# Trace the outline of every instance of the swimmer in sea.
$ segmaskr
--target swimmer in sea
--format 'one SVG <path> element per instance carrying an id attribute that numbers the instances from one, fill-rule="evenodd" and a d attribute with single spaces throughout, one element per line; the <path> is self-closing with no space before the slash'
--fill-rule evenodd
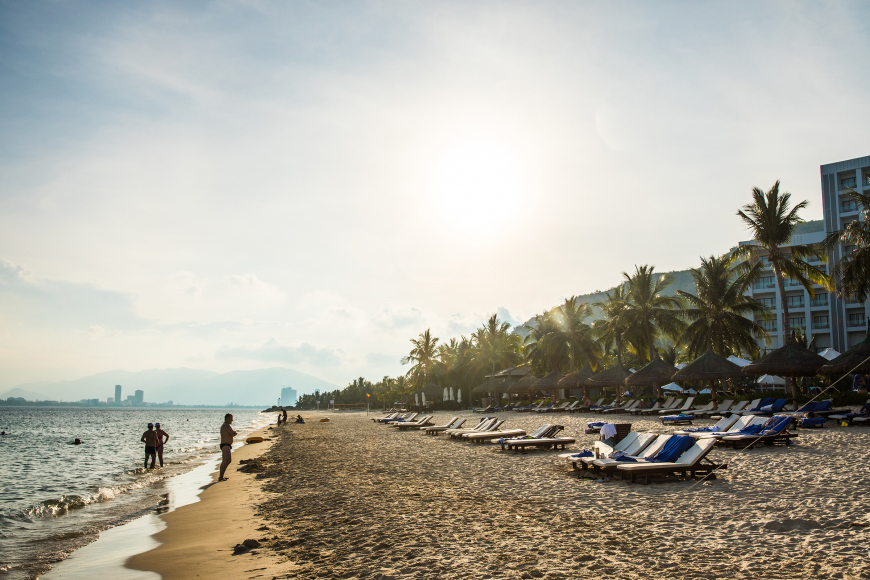
<path id="1" fill-rule="evenodd" d="M 78 445 L 82 444 L 82 441 L 78 438 L 76 438 L 73 443 L 74 445 Z"/>
<path id="2" fill-rule="evenodd" d="M 222 455 L 222 461 L 218 481 L 226 481 L 225 472 L 232 460 L 231 455 L 231 449 L 234 437 L 237 433 L 232 429 L 233 415 L 228 413 L 225 416 L 225 421 L 220 430 L 221 440 L 220 447 Z"/>
<path id="3" fill-rule="evenodd" d="M 151 469 L 155 469 L 156 457 L 157 436 L 154 430 L 154 425 L 149 422 L 147 426 L 148 430 L 144 432 L 140 440 L 145 443 L 145 460 L 144 465 L 145 469 L 148 469 L 148 459 L 151 458 Z"/>

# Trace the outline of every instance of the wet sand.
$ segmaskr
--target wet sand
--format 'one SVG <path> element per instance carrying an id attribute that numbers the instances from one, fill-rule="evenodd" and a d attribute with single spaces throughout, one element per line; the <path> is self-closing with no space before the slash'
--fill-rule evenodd
<path id="1" fill-rule="evenodd" d="M 758 448 L 745 452 L 715 449 L 710 458 L 730 465 L 714 479 L 694 486 L 693 480 L 634 485 L 619 480 L 597 483 L 577 477 L 555 451 L 530 451 L 527 455 L 500 452 L 498 445 L 474 445 L 414 432 L 402 432 L 368 421 L 363 413 L 306 413 L 309 423 L 271 429 L 272 444 L 258 459 L 259 478 L 230 471 L 238 487 L 209 487 L 201 502 L 169 514 L 164 546 L 151 553 L 170 564 L 164 578 L 197 577 L 177 573 L 181 563 L 204 578 L 370 578 L 375 579 L 472 577 L 477 578 L 870 578 L 870 468 L 870 429 L 860 427 L 801 430 L 795 445 Z M 591 449 L 595 436 L 582 434 L 586 423 L 600 415 L 520 414 L 507 412 L 505 427 L 532 430 L 547 422 L 565 425 L 565 434 L 578 440 L 570 449 Z M 609 418 L 615 422 L 631 422 L 635 431 L 666 433 L 678 430 L 650 419 L 621 415 Z M 232 546 L 246 537 L 265 539 L 263 549 L 232 557 Z M 190 542 L 188 536 L 206 527 L 209 545 Z M 231 528 L 218 539 L 211 530 Z M 230 516 L 222 515 L 221 507 L 234 506 Z M 330 416 L 330 423 L 316 422 L 320 416 Z M 440 412 L 436 424 L 450 417 Z"/>

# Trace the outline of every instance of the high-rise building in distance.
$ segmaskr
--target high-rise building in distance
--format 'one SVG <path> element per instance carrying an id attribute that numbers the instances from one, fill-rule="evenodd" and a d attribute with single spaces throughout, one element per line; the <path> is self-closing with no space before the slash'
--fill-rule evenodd
<path id="1" fill-rule="evenodd" d="M 284 387 L 281 391 L 281 406 L 292 406 L 296 404 L 297 398 L 297 391 L 290 387 Z"/>
<path id="2" fill-rule="evenodd" d="M 144 402 L 144 391 L 142 390 L 136 390 L 134 393 L 134 404 L 138 405 L 142 405 Z"/>
<path id="3" fill-rule="evenodd" d="M 122 386 L 120 385 L 115 385 L 115 390 L 114 401 L 119 404 L 122 402 Z"/>

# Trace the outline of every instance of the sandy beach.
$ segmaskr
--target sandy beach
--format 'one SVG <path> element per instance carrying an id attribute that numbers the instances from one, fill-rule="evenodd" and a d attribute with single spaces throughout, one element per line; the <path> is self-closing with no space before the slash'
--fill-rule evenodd
<path id="1" fill-rule="evenodd" d="M 201 501 L 165 516 L 169 528 L 156 537 L 164 545 L 132 559 L 129 566 L 161 572 L 164 578 L 484 578 L 870 578 L 867 549 L 870 538 L 870 429 L 828 426 L 819 430 L 801 430 L 795 444 L 742 451 L 715 449 L 710 457 L 729 466 L 714 480 L 695 485 L 691 480 L 634 485 L 618 480 L 598 483 L 578 478 L 555 451 L 530 451 L 527 455 L 500 452 L 498 445 L 476 445 L 387 428 L 357 413 L 304 413 L 309 422 L 264 430 L 272 440 L 237 451 L 228 484 L 213 485 L 203 492 Z M 565 425 L 565 434 L 578 439 L 571 449 L 591 449 L 595 436 L 582 434 L 587 421 L 601 416 L 516 414 L 502 413 L 508 427 L 531 431 L 546 422 Z M 634 431 L 666 433 L 679 429 L 648 419 L 619 415 L 613 422 L 632 422 Z M 233 556 L 233 546 L 247 538 L 259 539 L 263 547 Z M 253 458 L 256 474 L 238 472 L 239 460 Z M 450 414 L 438 413 L 436 420 L 448 420 Z"/>

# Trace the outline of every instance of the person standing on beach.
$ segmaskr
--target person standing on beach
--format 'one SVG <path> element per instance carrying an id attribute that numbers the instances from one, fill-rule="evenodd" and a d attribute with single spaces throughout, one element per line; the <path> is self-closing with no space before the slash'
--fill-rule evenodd
<path id="1" fill-rule="evenodd" d="M 148 470 L 148 461 L 150 456 L 151 462 L 151 469 L 155 469 L 157 448 L 158 439 L 152 423 L 148 423 L 147 427 L 147 431 L 144 432 L 140 441 L 145 443 L 145 455 L 144 468 Z"/>
<path id="2" fill-rule="evenodd" d="M 237 433 L 232 429 L 233 415 L 228 413 L 225 416 L 225 421 L 220 430 L 221 438 L 220 448 L 222 453 L 222 461 L 218 481 L 226 481 L 225 472 L 231 461 L 231 448 L 234 437 Z"/>
<path id="3" fill-rule="evenodd" d="M 161 427 L 161 423 L 155 423 L 155 434 L 157 435 L 158 441 L 156 448 L 157 456 L 159 461 L 160 467 L 164 466 L 163 456 L 164 444 L 171 438 Z"/>

